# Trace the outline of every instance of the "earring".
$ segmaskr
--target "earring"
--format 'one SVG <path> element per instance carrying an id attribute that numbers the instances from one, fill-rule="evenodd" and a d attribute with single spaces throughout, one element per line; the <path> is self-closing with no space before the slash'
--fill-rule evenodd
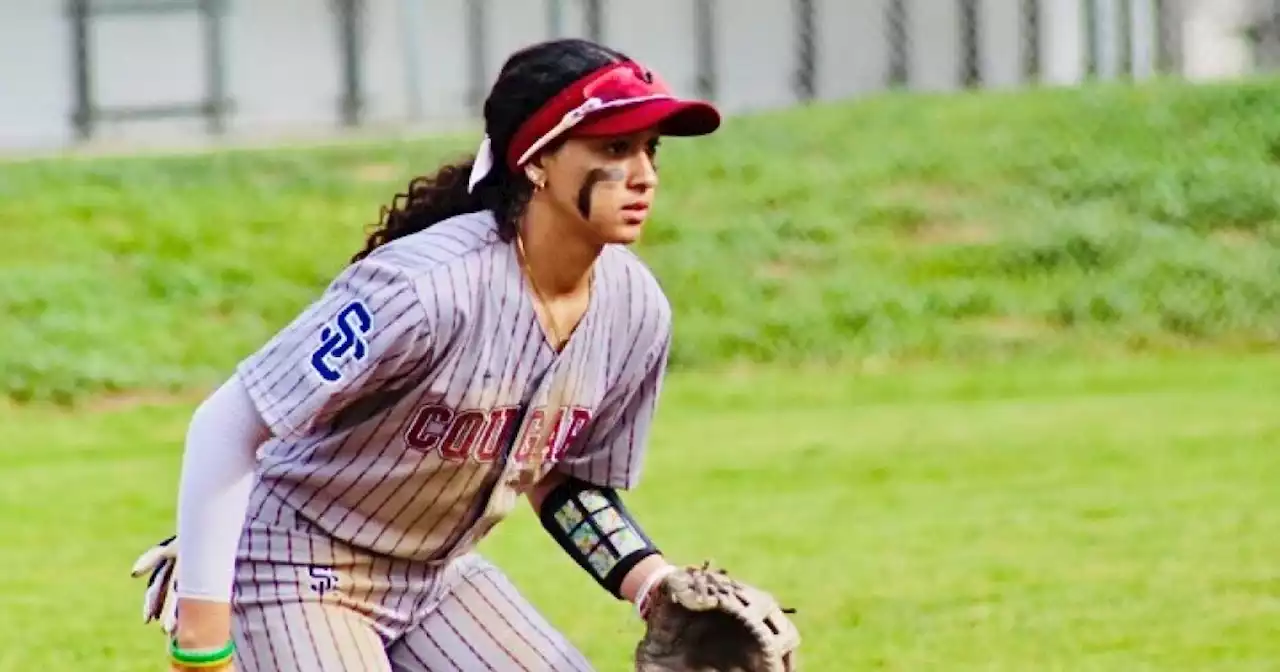
<path id="1" fill-rule="evenodd" d="M 533 169 L 526 169 L 526 176 L 533 185 L 535 191 L 540 191 L 546 187 L 546 179 L 545 175 L 540 175 L 538 170 Z"/>

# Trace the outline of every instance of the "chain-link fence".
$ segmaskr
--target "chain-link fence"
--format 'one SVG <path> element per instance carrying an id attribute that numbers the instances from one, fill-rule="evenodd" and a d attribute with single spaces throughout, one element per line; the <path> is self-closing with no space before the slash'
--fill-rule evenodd
<path id="1" fill-rule="evenodd" d="M 927 90 L 1079 83 L 1094 78 L 1144 78 L 1159 75 L 1232 76 L 1280 63 L 1280 3 L 1276 0 L 759 0 L 750 4 L 723 0 L 654 0 L 644 4 L 605 0 L 385 0 L 300 0 L 290 3 L 251 3 L 238 0 L 66 0 L 63 16 L 68 47 L 60 58 L 43 42 L 25 43 L 17 22 L 0 21 L 0 42 L 21 53 L 44 77 L 68 80 L 69 101 L 50 101 L 42 111 L 0 113 L 11 134 L 60 123 L 81 139 L 95 138 L 103 129 L 175 119 L 204 119 L 207 134 L 287 125 L 351 127 L 472 118 L 504 56 L 518 46 L 551 36 L 578 35 L 610 43 L 650 62 L 681 90 L 716 100 L 730 110 L 783 106 L 811 100 L 847 98 L 891 88 Z M 191 73 L 147 76 L 157 63 L 188 61 Z M 190 31 L 180 49 L 156 39 L 160 31 Z M 311 56 L 288 73 L 270 64 L 294 57 L 293 51 Z M 16 78 L 5 85 L 20 99 L 34 85 Z M 53 122 L 44 110 L 59 102 L 67 113 Z M 120 73 L 120 63 L 129 63 L 139 76 Z M 191 81 L 202 83 L 192 100 Z"/>
<path id="2" fill-rule="evenodd" d="M 1160 344 L 1210 338 L 1280 341 L 1280 86 L 1128 86 L 1126 82 L 1159 76 L 1238 78 L 1266 66 L 1279 41 L 1280 3 L 1189 0 L 651 0 L 643 4 L 604 0 L 191 0 L 187 2 L 68 0 L 63 11 L 18 21 L 9 2 L 0 11 L 0 143 L 29 128 L 6 116 L 48 92 L 77 91 L 33 111 L 30 118 L 111 143 L 109 150 L 133 152 L 161 126 L 172 122 L 186 135 L 235 134 L 265 128 L 369 128 L 380 131 L 437 120 L 462 121 L 455 156 L 474 149 L 476 109 L 511 50 L 551 36 L 588 36 L 617 47 L 652 66 L 683 93 L 706 96 L 731 112 L 797 106 L 810 109 L 737 122 L 732 134 L 666 151 L 662 221 L 647 231 L 642 245 L 684 316 L 675 362 L 685 367 L 746 359 L 957 355 L 1061 344 L 1067 337 Z M 265 154 L 243 161 L 123 166 L 31 172 L 28 180 L 0 179 L 16 230 L 91 230 L 92 259 L 117 249 L 137 252 L 136 259 L 67 277 L 99 279 L 137 270 L 136 302 L 185 302 L 182 315 L 211 310 L 190 284 L 209 282 L 216 312 L 249 298 L 217 289 L 259 266 L 271 274 L 296 272 L 273 257 L 247 262 L 251 237 L 201 234 L 259 227 L 302 230 L 319 264 L 347 258 L 354 239 L 409 176 L 429 172 L 444 144 L 407 142 L 352 147 L 315 161 Z M 20 305 L 51 333 L 75 330 L 37 320 L 62 280 L 20 267 Z M 30 347 L 13 348 L 14 390 L 48 379 L 44 356 L 27 356 L 44 334 L 28 329 Z M 237 246 L 212 255 L 235 273 L 188 274 L 186 260 L 225 239 Z M 965 95 L 974 90 L 1067 87 L 1094 79 L 1116 80 L 1080 95 L 1057 90 L 1034 95 Z M 113 358 L 95 351 L 81 364 L 58 370 L 57 386 L 78 387 L 82 370 Z M 249 312 L 284 319 L 283 307 L 254 292 Z M 32 26 L 69 26 L 62 43 Z M 109 385 L 133 384 L 132 373 L 112 368 Z M 281 135 L 264 132 L 248 141 L 277 145 Z M 167 371 L 143 357 L 137 346 L 139 370 Z M 314 281 L 317 266 L 306 266 L 297 285 Z M 815 102 L 851 98 L 860 104 L 828 107 Z M 5 57 L 15 42 L 26 62 Z M 13 78 L 13 63 L 37 74 Z M 90 331 L 94 341 L 128 341 Z"/>

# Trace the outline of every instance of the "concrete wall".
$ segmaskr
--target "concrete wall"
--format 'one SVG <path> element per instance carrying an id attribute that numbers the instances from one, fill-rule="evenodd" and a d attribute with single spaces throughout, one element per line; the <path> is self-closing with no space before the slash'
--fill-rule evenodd
<path id="1" fill-rule="evenodd" d="M 231 0 L 227 31 L 226 81 L 235 109 L 228 122 L 231 136 L 323 133 L 338 127 L 341 89 L 337 31 L 329 0 Z M 375 126 L 468 121 L 470 88 L 468 0 L 369 0 L 364 69 L 367 122 Z M 74 144 L 71 38 L 62 3 L 54 0 L 3 0 L 0 4 L 0 149 L 55 148 Z M 186 101 L 199 97 L 203 81 L 200 24 L 194 15 L 102 17 L 93 23 L 94 88 L 101 103 L 111 105 Z M 732 112 L 793 104 L 796 37 L 792 0 L 719 0 L 714 39 L 720 102 Z M 888 0 L 816 0 L 817 86 L 821 98 L 853 97 L 883 89 L 889 57 L 885 19 Z M 695 91 L 697 39 L 692 0 L 605 1 L 604 40 L 654 65 L 678 90 Z M 1250 70 L 1248 51 L 1231 29 L 1248 13 L 1246 0 L 1187 0 L 1179 28 L 1185 51 L 1185 73 L 1198 78 L 1235 76 Z M 924 91 L 958 88 L 961 41 L 955 0 L 913 0 L 908 10 L 910 87 Z M 1069 85 L 1084 78 L 1087 47 L 1082 0 L 1041 0 L 1040 58 L 1046 82 Z M 1024 36 L 1018 0 L 980 0 L 980 62 L 988 86 L 1007 87 L 1023 84 L 1019 55 Z M 541 0 L 486 0 L 484 71 L 490 78 L 510 50 L 552 34 L 548 5 Z M 1153 0 L 1092 0 L 1099 5 L 1102 34 L 1112 36 L 1099 51 L 1099 73 L 1115 73 L 1118 13 L 1121 2 L 1134 6 L 1133 60 L 1139 73 L 1153 69 Z M 102 124 L 97 137 L 102 141 L 177 143 L 204 136 L 204 123 L 196 120 Z M 584 35 L 583 0 L 561 0 L 561 28 L 568 34 Z"/>

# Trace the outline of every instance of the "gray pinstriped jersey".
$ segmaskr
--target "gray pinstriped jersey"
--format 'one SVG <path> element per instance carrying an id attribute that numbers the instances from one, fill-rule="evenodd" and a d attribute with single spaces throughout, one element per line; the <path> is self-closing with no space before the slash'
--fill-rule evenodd
<path id="1" fill-rule="evenodd" d="M 512 245 L 499 239 L 494 218 L 487 212 L 459 216 L 387 245 L 345 270 L 320 298 L 237 368 L 259 411 L 276 436 L 263 447 L 260 483 L 329 535 L 358 548 L 408 560 L 443 561 L 467 551 L 515 505 L 515 480 L 538 449 L 543 470 L 554 468 L 602 487 L 630 488 L 636 483 L 669 349 L 671 308 L 652 274 L 629 250 L 609 246 L 596 265 L 590 306 L 566 347 L 557 356 L 541 330 Z M 255 544 L 252 527 L 242 541 L 242 558 L 322 563 L 304 549 Z M 567 387 L 557 408 L 546 408 L 548 385 L 562 366 Z M 534 446 L 547 422 L 555 423 L 545 446 Z"/>

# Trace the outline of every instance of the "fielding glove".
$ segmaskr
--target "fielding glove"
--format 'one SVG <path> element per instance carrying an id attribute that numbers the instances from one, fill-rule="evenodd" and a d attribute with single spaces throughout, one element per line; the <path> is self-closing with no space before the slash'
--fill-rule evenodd
<path id="1" fill-rule="evenodd" d="M 709 562 L 701 566 L 678 569 L 664 577 L 646 597 L 642 612 L 648 627 L 635 652 L 637 672 L 793 672 L 798 669 L 797 649 L 800 643 L 800 634 L 786 614 L 795 612 L 782 609 L 769 593 L 734 580 L 724 570 L 712 570 Z"/>

